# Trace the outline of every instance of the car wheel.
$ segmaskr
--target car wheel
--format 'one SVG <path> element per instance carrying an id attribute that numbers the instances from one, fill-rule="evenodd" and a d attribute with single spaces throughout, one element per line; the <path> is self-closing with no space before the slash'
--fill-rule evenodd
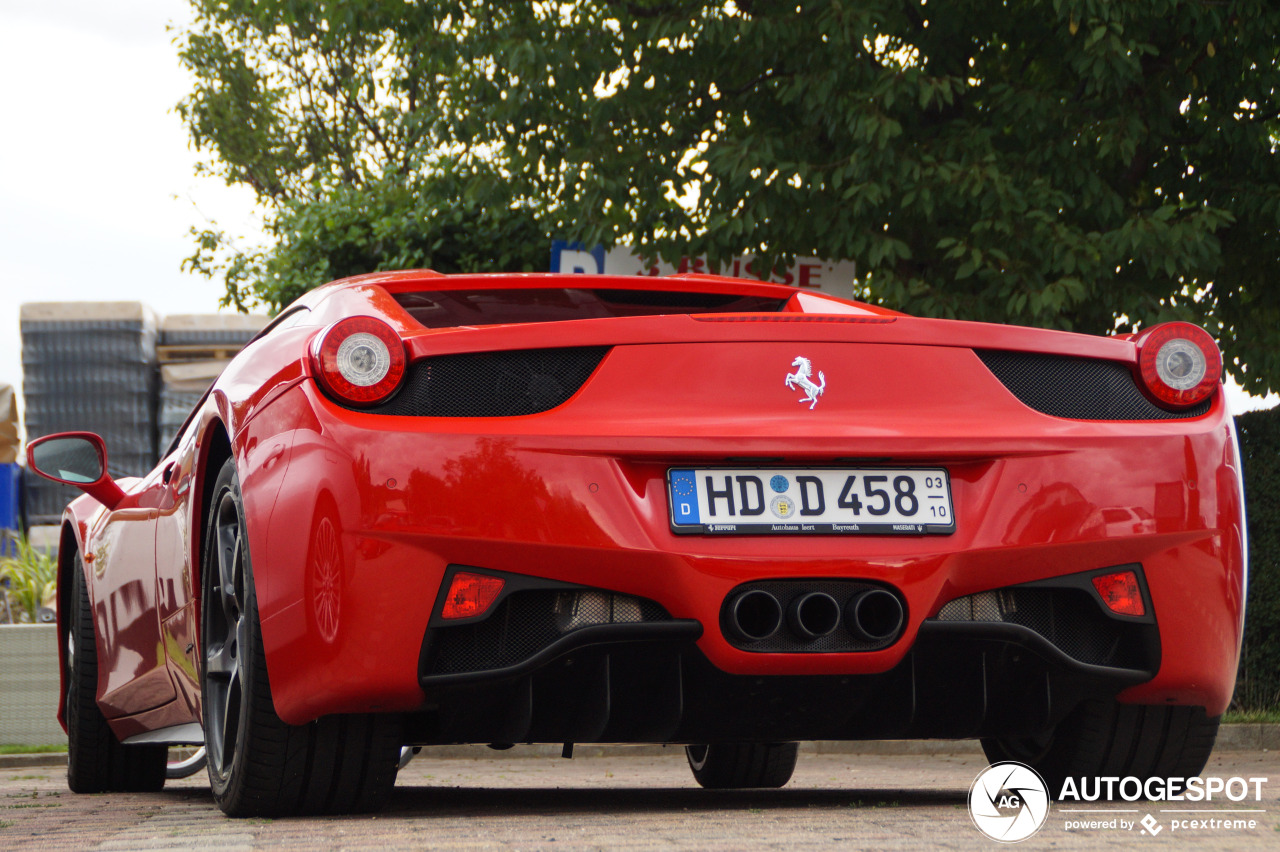
<path id="1" fill-rule="evenodd" d="M 982 747 L 990 762 L 1017 761 L 1033 768 L 1046 780 L 1051 798 L 1057 800 L 1067 778 L 1095 777 L 1186 778 L 1198 776 L 1206 764 L 1216 737 L 1220 719 L 1206 717 L 1203 707 L 1128 705 L 1112 701 L 1093 700 L 1082 703 L 1052 731 L 1037 738 L 982 738 Z"/>
<path id="2" fill-rule="evenodd" d="M 202 702 L 209 777 L 214 797 L 220 808 L 230 816 L 264 816 L 371 811 L 380 807 L 394 785 L 401 743 L 396 718 L 376 715 L 330 716 L 302 726 L 287 725 L 275 713 L 265 658 L 242 499 L 233 461 L 228 460 L 216 478 L 206 534 L 201 628 L 202 652 Z"/>
<path id="3" fill-rule="evenodd" d="M 127 746 L 120 743 L 109 726 L 96 701 L 98 667 L 92 611 L 84 576 L 85 566 L 78 552 L 73 570 L 71 600 L 66 637 L 66 699 L 65 713 L 68 735 L 68 786 L 75 793 L 126 792 L 148 792 L 160 790 L 164 785 L 167 750 L 164 746 L 150 745 Z"/>
<path id="4" fill-rule="evenodd" d="M 686 745 L 686 755 L 695 779 L 702 787 L 710 789 L 775 788 L 784 786 L 791 778 L 797 761 L 798 742 L 781 743 L 727 743 Z"/>

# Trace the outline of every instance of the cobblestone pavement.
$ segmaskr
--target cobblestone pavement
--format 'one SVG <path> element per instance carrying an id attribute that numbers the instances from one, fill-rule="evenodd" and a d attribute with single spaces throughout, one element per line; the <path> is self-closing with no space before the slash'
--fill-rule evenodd
<path id="1" fill-rule="evenodd" d="M 789 786 L 777 791 L 714 792 L 697 789 L 678 748 L 668 753 L 601 757 L 447 759 L 420 757 L 405 769 L 384 812 L 375 816 L 273 820 L 229 820 L 212 803 L 204 774 L 168 785 L 160 794 L 78 796 L 67 792 L 60 767 L 0 769 L 0 849 L 155 850 L 347 849 L 537 850 L 972 849 L 1004 848 L 980 835 L 968 816 L 966 801 L 970 784 L 987 762 L 973 752 L 948 755 L 804 754 Z M 1107 846 L 1247 850 L 1280 848 L 1280 752 L 1225 752 L 1212 758 L 1205 777 L 1268 777 L 1261 802 L 1164 803 L 1143 802 L 1096 806 L 1106 813 L 1076 814 L 1055 804 L 1043 829 L 1019 849 L 1095 849 Z M 1116 828 L 1066 829 L 1067 820 L 1139 820 L 1149 813 L 1163 826 L 1155 836 Z M 1175 827 L 1172 820 L 1255 819 L 1254 829 Z M 1208 808 L 1217 814 L 1167 813 L 1173 808 Z"/>

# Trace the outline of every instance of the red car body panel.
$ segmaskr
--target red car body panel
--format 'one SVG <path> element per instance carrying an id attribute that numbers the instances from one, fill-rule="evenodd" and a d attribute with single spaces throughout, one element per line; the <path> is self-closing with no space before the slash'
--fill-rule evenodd
<path id="1" fill-rule="evenodd" d="M 303 309 L 245 349 L 222 375 L 156 471 L 124 486 L 127 500 L 110 512 L 84 497 L 68 508 L 67 527 L 83 553 L 100 641 L 99 702 L 120 737 L 200 720 L 198 621 L 204 495 L 224 436 L 240 477 L 272 693 L 280 718 L 296 725 L 331 713 L 412 712 L 435 706 L 419 675 L 420 655 L 449 565 L 609 589 L 660 603 L 671 616 L 703 625 L 697 648 L 715 668 L 733 675 L 868 675 L 890 671 L 909 654 L 923 623 L 959 597 L 1111 566 L 1141 564 L 1160 636 L 1159 666 L 1151 678 L 1118 694 L 1125 703 L 1201 705 L 1214 716 L 1230 702 L 1242 632 L 1245 562 L 1239 462 L 1221 392 L 1201 416 L 1176 420 L 1100 421 L 1049 417 L 1018 400 L 973 350 L 1035 352 L 1136 364 L 1137 350 L 1130 340 L 921 318 L 764 285 L 682 276 L 658 282 L 564 276 L 436 276 L 426 273 L 387 273 L 327 285 L 301 299 Z M 765 466 L 928 466 L 949 471 L 956 527 L 952 535 L 854 536 L 704 536 L 673 533 L 665 479 L 671 466 L 722 466 L 732 458 Z M 584 346 L 611 347 L 591 377 L 569 401 L 541 414 L 506 417 L 390 417 L 339 406 L 312 378 L 311 341 L 331 323 L 354 314 L 379 317 L 404 338 L 410 360 L 452 354 Z M 758 653 L 735 646 L 719 627 L 725 597 L 743 583 L 778 578 L 860 578 L 896 588 L 907 605 L 903 635 L 886 648 L 854 653 Z M 696 293 L 710 288 L 790 300 L 779 314 L 608 317 L 557 322 L 430 329 L 422 327 L 393 297 L 401 291 L 642 286 Z M 811 411 L 782 380 L 797 353 L 825 371 L 825 394 Z"/>

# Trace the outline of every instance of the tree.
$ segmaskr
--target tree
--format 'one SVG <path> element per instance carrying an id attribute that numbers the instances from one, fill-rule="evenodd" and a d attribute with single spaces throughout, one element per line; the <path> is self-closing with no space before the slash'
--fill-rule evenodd
<path id="1" fill-rule="evenodd" d="M 495 159 L 464 145 L 443 145 L 437 128 L 450 118 L 439 102 L 444 81 L 458 62 L 446 10 L 429 3 L 412 8 L 397 0 L 192 0 L 195 22 L 177 37 L 181 60 L 196 79 L 194 91 L 177 106 L 197 149 L 209 154 L 201 169 L 252 189 L 264 211 L 264 229 L 274 243 L 265 250 L 245 251 L 216 226 L 194 233 L 198 247 L 186 266 L 209 276 L 224 275 L 227 289 L 225 301 L 243 309 L 256 302 L 277 310 L 311 288 L 340 277 L 383 269 L 430 267 L 443 272 L 545 269 L 549 252 L 533 203 L 518 197 Z"/>
<path id="2" fill-rule="evenodd" d="M 181 106 L 195 141 L 229 180 L 253 185 L 280 228 L 313 206 L 358 198 L 363 186 L 402 187 L 471 212 L 481 210 L 467 190 L 476 180 L 485 209 L 524 218 L 544 235 L 635 246 L 652 255 L 704 254 L 717 261 L 750 250 L 773 260 L 808 254 L 859 262 L 859 295 L 917 314 L 1020 323 L 1096 332 L 1125 331 L 1175 317 L 1201 323 L 1218 336 L 1232 372 L 1251 391 L 1280 388 L 1280 295 L 1267 279 L 1280 257 L 1280 166 L 1275 155 L 1280 101 L 1280 6 L 1261 0 L 790 0 L 507 2 L 196 0 L 197 24 L 181 37 L 183 59 L 196 75 L 196 90 Z"/>

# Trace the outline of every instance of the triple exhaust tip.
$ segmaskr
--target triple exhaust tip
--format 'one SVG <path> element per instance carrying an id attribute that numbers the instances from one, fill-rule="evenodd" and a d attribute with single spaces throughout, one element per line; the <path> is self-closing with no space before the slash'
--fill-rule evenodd
<path id="1" fill-rule="evenodd" d="M 786 608 L 785 621 L 791 632 L 802 641 L 811 642 L 831 634 L 843 623 L 850 634 L 863 641 L 878 644 L 894 638 L 903 627 L 904 613 L 901 603 L 895 595 L 883 589 L 867 589 L 854 595 L 843 606 L 832 596 L 824 592 L 806 592 L 794 597 Z M 781 628 L 784 620 L 783 606 L 774 594 L 760 589 L 743 591 L 730 602 L 729 623 L 744 641 L 755 642 L 770 638 Z"/>

